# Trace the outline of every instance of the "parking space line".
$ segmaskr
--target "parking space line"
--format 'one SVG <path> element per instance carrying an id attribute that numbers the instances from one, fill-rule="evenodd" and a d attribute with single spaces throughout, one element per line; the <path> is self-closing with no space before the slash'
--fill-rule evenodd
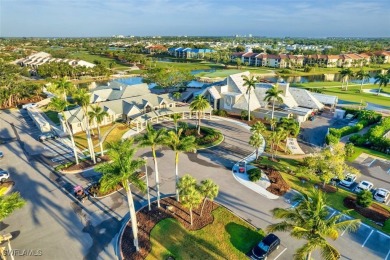
<path id="1" fill-rule="evenodd" d="M 278 259 L 287 249 L 286 247 L 285 249 L 274 258 L 274 260 Z"/>
<path id="2" fill-rule="evenodd" d="M 382 232 L 377 230 L 376 232 L 383 236 L 384 236 L 390 239 L 390 236 Z"/>
<path id="3" fill-rule="evenodd" d="M 344 234 L 349 228 L 351 224 L 349 225 L 348 226 L 346 229 L 345 228 L 341 235 L 342 237 Z"/>
<path id="4" fill-rule="evenodd" d="M 385 258 L 385 260 L 387 260 L 390 254 L 390 248 Z"/>
<path id="5" fill-rule="evenodd" d="M 334 214 L 335 216 L 336 212 L 335 210 L 329 217 L 328 219 L 332 218 L 333 216 Z"/>
<path id="6" fill-rule="evenodd" d="M 375 230 L 371 230 L 370 234 L 368 235 L 366 239 L 362 245 L 362 247 L 364 247 L 366 243 L 374 231 Z"/>

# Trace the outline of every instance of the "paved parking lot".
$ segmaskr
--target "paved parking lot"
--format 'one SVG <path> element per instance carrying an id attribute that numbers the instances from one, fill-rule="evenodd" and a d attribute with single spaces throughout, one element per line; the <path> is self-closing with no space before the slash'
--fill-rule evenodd
<path id="1" fill-rule="evenodd" d="M 379 158 L 374 157 L 366 154 L 362 154 L 350 165 L 360 170 L 361 174 L 360 176 L 357 176 L 357 182 L 350 187 L 350 190 L 353 190 L 355 186 L 357 186 L 360 181 L 366 180 L 374 184 L 373 193 L 378 188 L 384 188 L 390 191 L 390 161 Z M 390 199 L 386 203 L 388 206 L 390 203 Z"/>
<path id="2" fill-rule="evenodd" d="M 33 121 L 25 110 L 11 109 L 13 110 L 4 110 L 0 119 L 2 127 L 0 131 L 0 140 L 6 142 L 19 141 L 25 153 L 30 156 L 38 156 L 48 164 L 54 166 L 69 161 L 73 156 L 73 151 L 70 146 L 69 140 L 66 138 L 58 138 L 54 140 L 48 140 L 42 143 L 38 139 L 41 132 L 36 126 Z"/>
<path id="3" fill-rule="evenodd" d="M 341 248 L 344 250 L 340 250 L 342 253 L 341 259 L 383 259 L 387 260 L 390 259 L 390 236 L 387 235 L 363 223 L 359 227 L 355 232 L 351 232 L 345 231 L 341 233 L 339 238 L 335 241 L 330 243 L 335 245 L 336 248 Z M 286 193 L 283 199 L 293 207 L 295 207 L 297 204 L 293 199 L 298 193 L 294 191 L 289 191 L 291 192 Z M 343 214 L 338 211 L 328 207 L 329 211 L 329 218 L 337 214 Z M 340 220 L 342 221 L 350 219 L 352 218 L 344 214 Z M 364 248 L 364 250 L 359 250 L 353 249 L 357 247 Z"/>

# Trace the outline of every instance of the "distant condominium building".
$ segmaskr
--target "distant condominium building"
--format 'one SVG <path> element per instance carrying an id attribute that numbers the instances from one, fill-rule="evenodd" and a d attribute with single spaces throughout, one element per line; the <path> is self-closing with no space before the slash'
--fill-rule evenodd
<path id="1" fill-rule="evenodd" d="M 321 67 L 359 67 L 370 64 L 373 58 L 380 57 L 384 63 L 390 63 L 390 51 L 385 51 L 377 52 L 370 55 L 364 53 L 358 54 L 352 53 L 348 54 L 330 55 L 317 54 L 309 55 L 299 55 L 281 54 L 275 55 L 263 53 L 254 53 L 249 51 L 247 52 L 239 52 L 231 54 L 231 61 L 234 62 L 238 57 L 245 64 L 252 66 L 263 66 L 277 68 L 298 67 L 307 65 L 312 66 L 317 65 Z"/>
<path id="2" fill-rule="evenodd" d="M 33 54 L 21 59 L 18 59 L 12 63 L 17 64 L 24 67 L 31 67 L 32 69 L 36 69 L 41 65 L 48 63 L 55 62 L 61 62 L 66 63 L 72 66 L 84 66 L 88 68 L 96 67 L 95 66 L 95 64 L 91 63 L 81 60 L 73 59 L 69 59 L 53 58 L 50 53 L 43 52 L 40 52 Z"/>
<path id="3" fill-rule="evenodd" d="M 215 52 L 214 50 L 210 49 L 201 49 L 187 48 L 181 47 L 175 48 L 177 47 L 173 47 L 168 49 L 168 53 L 172 56 L 177 57 L 175 58 L 194 59 L 204 58 L 205 54 L 207 53 L 211 53 Z"/>

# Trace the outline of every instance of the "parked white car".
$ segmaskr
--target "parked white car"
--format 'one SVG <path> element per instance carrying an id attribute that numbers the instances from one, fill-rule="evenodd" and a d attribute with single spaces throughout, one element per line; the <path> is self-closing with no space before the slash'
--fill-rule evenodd
<path id="1" fill-rule="evenodd" d="M 32 108 L 38 107 L 38 104 L 36 103 L 30 103 L 22 105 L 22 107 L 23 109 Z"/>
<path id="2" fill-rule="evenodd" d="M 390 196 L 390 191 L 387 190 L 382 188 L 378 188 L 374 194 L 373 198 L 377 201 L 379 202 L 386 203 L 388 200 Z"/>
<path id="3" fill-rule="evenodd" d="M 361 181 L 355 189 L 355 192 L 358 193 L 364 190 L 366 190 L 370 191 L 373 187 L 374 186 L 373 183 L 363 180 L 365 181 Z"/>
<path id="4" fill-rule="evenodd" d="M 340 185 L 342 185 L 346 187 L 350 187 L 356 180 L 356 175 L 354 174 L 348 173 L 342 181 L 341 179 Z"/>
<path id="5" fill-rule="evenodd" d="M 0 182 L 2 182 L 8 179 L 10 176 L 8 172 L 4 170 L 0 169 Z"/>

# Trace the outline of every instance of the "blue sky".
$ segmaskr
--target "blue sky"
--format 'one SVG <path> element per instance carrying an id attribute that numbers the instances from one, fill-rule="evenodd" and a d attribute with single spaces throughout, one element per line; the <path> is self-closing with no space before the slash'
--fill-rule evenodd
<path id="1" fill-rule="evenodd" d="M 255 36 L 282 37 L 326 37 L 330 36 L 343 37 L 390 37 L 390 0 L 384 0 L 315 0 L 307 1 L 285 0 L 134 0 L 0 0 L 0 37 L 75 37 L 123 35 L 156 36 L 197 35 L 219 36 L 251 34 Z"/>

